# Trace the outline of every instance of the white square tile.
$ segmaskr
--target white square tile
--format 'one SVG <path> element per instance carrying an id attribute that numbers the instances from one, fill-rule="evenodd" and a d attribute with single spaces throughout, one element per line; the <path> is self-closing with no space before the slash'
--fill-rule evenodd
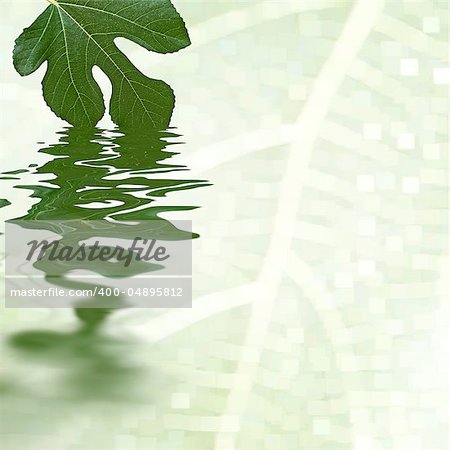
<path id="1" fill-rule="evenodd" d="M 407 241 L 414 243 L 417 243 L 421 241 L 423 237 L 423 231 L 421 226 L 419 225 L 411 225 L 407 227 L 406 226 L 405 234 L 404 234 Z"/>
<path id="2" fill-rule="evenodd" d="M 272 195 L 272 187 L 270 183 L 254 183 L 253 188 L 253 193 L 254 197 L 263 199 L 270 198 Z"/>
<path id="3" fill-rule="evenodd" d="M 357 178 L 357 188 L 359 192 L 374 192 L 375 186 L 375 180 L 374 176 L 370 175 L 358 175 Z"/>
<path id="4" fill-rule="evenodd" d="M 418 60 L 416 59 L 402 59 L 400 62 L 400 74 L 404 76 L 414 76 L 418 75 L 419 67 Z"/>
<path id="5" fill-rule="evenodd" d="M 316 435 L 329 435 L 330 433 L 330 423 L 329 419 L 325 418 L 315 418 L 313 422 L 313 433 Z"/>
<path id="6" fill-rule="evenodd" d="M 434 84 L 441 85 L 446 85 L 450 84 L 450 68 L 436 68 L 433 70 L 433 74 Z"/>
<path id="7" fill-rule="evenodd" d="M 358 220 L 357 227 L 358 234 L 362 236 L 375 236 L 376 232 L 376 222 L 374 218 L 370 217 L 364 217 L 366 218 L 361 218 Z"/>
<path id="8" fill-rule="evenodd" d="M 339 273 L 335 275 L 335 285 L 337 288 L 348 289 L 353 287 L 353 278 L 351 274 L 349 273 Z"/>
<path id="9" fill-rule="evenodd" d="M 258 361 L 259 357 L 258 348 L 246 346 L 242 348 L 242 360 L 246 362 L 253 363 L 259 362 Z"/>
<path id="10" fill-rule="evenodd" d="M 373 438 L 371 436 L 367 435 L 356 435 L 355 438 L 355 443 L 354 450 L 375 450 L 375 442 Z"/>
<path id="11" fill-rule="evenodd" d="M 337 263 L 342 264 L 350 263 L 352 258 L 351 252 L 347 249 L 337 249 L 335 253 L 335 257 L 334 259 Z"/>
<path id="12" fill-rule="evenodd" d="M 363 134 L 365 139 L 370 140 L 374 140 L 376 141 L 381 140 L 382 134 L 382 132 L 381 125 L 377 123 L 365 123 L 363 127 Z"/>
<path id="13" fill-rule="evenodd" d="M 386 303 L 384 299 L 382 298 L 373 298 L 369 299 L 369 312 L 373 314 L 384 314 L 386 309 L 385 307 Z"/>
<path id="14" fill-rule="evenodd" d="M 400 320 L 396 320 L 392 319 L 394 320 L 389 320 L 386 324 L 386 332 L 394 336 L 398 336 L 403 334 L 404 332 L 404 323 Z"/>
<path id="15" fill-rule="evenodd" d="M 386 237 L 386 246 L 387 250 L 396 252 L 400 252 L 403 251 L 403 241 L 402 237 L 398 236 L 390 236 Z"/>
<path id="16" fill-rule="evenodd" d="M 171 404 L 172 408 L 177 409 L 189 409 L 190 405 L 190 398 L 189 394 L 185 393 L 173 393 L 171 397 Z"/>
<path id="17" fill-rule="evenodd" d="M 427 17 L 423 18 L 422 26 L 423 32 L 431 34 L 440 32 L 440 19 L 437 17 Z"/>
<path id="18" fill-rule="evenodd" d="M 303 343 L 304 341 L 304 331 L 300 327 L 296 328 L 292 327 L 287 329 L 287 338 L 290 343 Z"/>
<path id="19" fill-rule="evenodd" d="M 279 367 L 279 369 L 280 373 L 287 376 L 292 377 L 298 374 L 299 370 L 299 363 L 298 359 L 284 359 Z"/>
<path id="20" fill-rule="evenodd" d="M 430 263 L 430 259 L 428 255 L 420 254 L 416 255 L 412 255 L 412 268 L 415 270 L 424 270 L 429 269 L 433 266 Z"/>
<path id="21" fill-rule="evenodd" d="M 400 134 L 399 134 L 397 142 L 398 148 L 407 150 L 414 149 L 415 147 L 415 135 L 412 133 L 402 133 Z"/>
<path id="22" fill-rule="evenodd" d="M 431 160 L 439 160 L 440 158 L 440 145 L 438 144 L 425 144 L 423 148 L 423 153 L 424 159 Z"/>
<path id="23" fill-rule="evenodd" d="M 370 276 L 375 274 L 376 268 L 376 264 L 374 260 L 362 260 L 358 262 L 358 273 L 363 276 Z"/>
<path id="24" fill-rule="evenodd" d="M 402 189 L 404 193 L 412 194 L 416 194 L 420 192 L 420 182 L 418 178 L 416 177 L 403 177 L 402 182 Z"/>

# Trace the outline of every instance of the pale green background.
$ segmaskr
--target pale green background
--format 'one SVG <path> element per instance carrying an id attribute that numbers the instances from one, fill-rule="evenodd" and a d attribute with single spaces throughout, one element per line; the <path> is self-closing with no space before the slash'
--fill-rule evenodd
<path id="1" fill-rule="evenodd" d="M 191 310 L 123 311 L 111 317 L 103 331 L 112 339 L 98 344 L 97 352 L 119 372 L 103 376 L 85 348 L 29 358 L 3 345 L 1 352 L 2 450 L 46 449 L 269 450 L 443 450 L 448 448 L 448 379 L 449 375 L 447 206 L 448 202 L 448 10 L 445 1 L 314 0 L 188 2 L 179 0 L 174 3 L 186 22 L 194 45 L 174 55 L 153 55 L 131 43 L 120 43 L 141 71 L 172 84 L 178 99 L 173 121 L 186 143 L 176 161 L 193 169 L 189 176 L 212 180 L 214 187 L 175 194 L 163 201 L 173 205 L 194 204 L 203 208 L 184 214 L 203 237 L 194 244 L 194 306 Z M 46 5 L 44 1 L 26 1 L 2 2 L 1 133 L 1 169 L 15 169 L 46 161 L 36 141 L 55 142 L 55 134 L 64 124 L 45 107 L 39 88 L 44 69 L 22 80 L 14 71 L 10 56 L 14 39 Z M 78 324 L 70 311 L 44 310 L 2 310 L 0 323 L 3 336 L 22 330 L 41 329 L 69 332 Z M 14 204 L 0 211 L 1 219 L 22 215 L 32 203 L 26 190 L 13 190 L 11 182 L 2 182 L 1 195 Z"/>

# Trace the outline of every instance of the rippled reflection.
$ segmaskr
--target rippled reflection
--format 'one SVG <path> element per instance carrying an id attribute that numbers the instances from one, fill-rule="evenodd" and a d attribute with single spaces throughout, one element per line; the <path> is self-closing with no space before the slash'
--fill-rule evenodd
<path id="1" fill-rule="evenodd" d="M 99 235 L 111 238 L 132 239 L 138 235 L 151 238 L 157 232 L 151 228 L 152 219 L 158 218 L 158 237 L 184 240 L 199 237 L 189 230 L 180 229 L 161 217 L 162 213 L 195 209 L 197 206 L 178 206 L 161 200 L 173 192 L 207 186 L 206 181 L 184 178 L 188 171 L 185 166 L 173 164 L 172 160 L 180 137 L 171 131 L 151 131 L 125 135 L 118 130 L 66 128 L 60 132 L 58 143 L 39 150 L 53 158 L 42 166 L 30 164 L 29 168 L 3 173 L 1 178 L 5 180 L 22 180 L 25 173 L 27 179 L 40 178 L 34 183 L 15 182 L 15 188 L 31 191 L 30 196 L 37 201 L 24 216 L 14 218 L 29 229 L 39 229 L 44 222 L 48 230 L 59 233 L 62 243 L 72 244 Z M 84 303 L 74 310 L 82 325 L 76 331 L 64 333 L 42 330 L 30 330 L 12 335 L 9 339 L 10 347 L 32 357 L 38 357 L 42 363 L 49 360 L 67 367 L 66 394 L 78 398 L 138 399 L 141 395 L 133 395 L 130 386 L 138 387 L 141 369 L 126 362 L 131 343 L 110 338 L 99 333 L 99 327 L 113 310 L 109 307 L 86 308 L 93 299 L 84 299 Z M 89 280 L 82 281 L 64 276 L 74 269 L 80 269 L 79 263 L 75 262 L 57 267 L 45 258 L 34 266 L 46 274 L 58 272 L 61 277 L 51 277 L 47 281 L 55 285 L 79 289 L 89 287 Z M 99 274 L 107 284 L 111 269 L 107 262 L 84 263 L 82 268 Z M 133 264 L 121 276 L 125 277 L 151 270 L 148 265 Z M 101 231 L 89 229 L 89 222 L 82 226 L 82 220 L 104 224 Z M 118 296 L 115 307 L 126 306 L 126 299 Z M 8 200 L 0 198 L 0 207 L 11 205 Z M 60 220 L 69 225 L 61 227 Z"/>
<path id="2" fill-rule="evenodd" d="M 40 151 L 55 157 L 51 161 L 35 169 L 33 173 L 50 180 L 36 184 L 15 186 L 19 189 L 32 190 L 31 197 L 39 200 L 25 215 L 19 218 L 22 227 L 38 229 L 44 225 L 61 236 L 60 245 L 75 245 L 92 237 L 132 239 L 137 236 L 153 240 L 155 233 L 166 240 L 184 240 L 198 237 L 188 230 L 181 230 L 160 217 L 161 213 L 193 209 L 195 206 L 159 206 L 157 200 L 175 191 L 191 189 L 207 185 L 204 181 L 174 177 L 175 173 L 188 170 L 185 166 L 171 164 L 169 160 L 176 153 L 168 149 L 175 144 L 169 140 L 180 137 L 170 132 L 147 131 L 138 135 L 121 133 L 117 130 L 84 130 L 72 128 L 60 132 L 60 142 Z M 89 283 L 63 277 L 74 269 L 86 269 L 107 277 L 117 273 L 117 265 L 110 261 L 102 262 L 73 262 L 55 267 L 55 263 L 45 258 L 35 264 L 36 268 L 53 277 L 46 277 L 53 284 L 72 289 L 89 289 Z M 83 308 L 81 304 L 76 310 L 77 316 L 83 321 L 86 331 L 96 328 L 110 312 L 109 308 Z M 124 277 L 158 269 L 150 265 L 136 262 L 119 275 Z M 103 221 L 103 226 L 90 227 L 88 223 L 79 221 Z M 122 298 L 117 298 L 115 307 L 121 306 Z M 65 226 L 61 226 L 61 221 L 65 221 Z M 62 278 L 54 278 L 55 273 Z M 90 305 L 88 300 L 84 306 Z"/>
<path id="3" fill-rule="evenodd" d="M 167 141 L 180 136 L 170 132 L 149 131 L 131 135 L 121 134 L 119 130 L 114 131 L 95 129 L 89 130 L 70 128 L 60 132 L 60 141 L 56 144 L 39 151 L 54 156 L 53 160 L 35 169 L 33 173 L 50 176 L 51 181 L 32 185 L 19 185 L 18 188 L 32 190 L 31 197 L 40 199 L 22 219 L 31 220 L 66 220 L 75 219 L 98 220 L 109 218 L 120 220 L 141 220 L 155 217 L 161 212 L 193 209 L 193 206 L 185 207 L 170 206 L 158 207 L 156 200 L 174 191 L 196 188 L 207 184 L 203 181 L 172 178 L 173 173 L 188 170 L 185 166 L 170 164 L 169 159 L 177 153 L 168 149 L 177 143 Z M 158 175 L 171 172 L 171 175 L 163 178 Z"/>
<path id="4" fill-rule="evenodd" d="M 87 225 L 80 226 L 80 220 L 101 221 L 105 224 L 99 235 L 110 238 L 132 239 L 138 236 L 152 238 L 155 231 L 148 225 L 154 222 L 148 219 L 158 218 L 158 234 L 166 239 L 183 240 L 199 237 L 188 230 L 179 229 L 168 221 L 160 218 L 162 213 L 195 209 L 196 206 L 161 205 L 158 201 L 172 192 L 197 188 L 208 185 L 206 181 L 182 178 L 188 169 L 184 166 L 171 163 L 179 136 L 169 131 L 149 131 L 136 134 L 125 134 L 117 130 L 67 128 L 59 133 L 59 142 L 39 151 L 53 157 L 50 161 L 39 167 L 31 164 L 27 170 L 19 170 L 2 174 L 3 179 L 19 179 L 23 173 L 27 173 L 27 180 L 36 175 L 42 181 L 27 184 L 19 183 L 14 187 L 31 191 L 31 197 L 38 200 L 23 217 L 17 217 L 26 228 L 39 228 L 44 223 L 60 235 L 62 244 L 73 244 L 98 235 L 100 230 L 91 230 Z M 98 328 L 112 311 L 110 307 L 89 308 L 90 302 L 100 299 L 87 299 L 74 310 L 82 325 L 76 332 L 64 334 L 42 331 L 28 331 L 10 337 L 12 347 L 29 353 L 58 358 L 62 354 L 76 356 L 72 360 L 82 367 L 83 377 L 78 381 L 88 389 L 95 389 L 96 384 L 115 383 L 129 373 L 104 349 L 110 347 L 108 340 L 97 333 Z M 89 282 L 65 277 L 70 271 L 81 268 L 100 274 L 107 282 L 110 269 L 107 262 L 84 262 L 82 268 L 78 261 L 59 267 L 45 258 L 34 266 L 47 274 L 58 272 L 60 277 L 51 277 L 46 280 L 55 285 L 78 289 L 89 288 Z M 121 276 L 126 277 L 152 270 L 149 264 L 136 264 L 131 265 Z M 91 364 L 110 376 L 102 381 L 88 374 Z M 116 307 L 126 306 L 125 298 L 118 297 Z M 57 227 L 60 220 L 74 224 L 68 227 Z M 0 208 L 10 203 L 6 200 L 0 200 Z M 86 375 L 90 379 L 82 381 Z"/>

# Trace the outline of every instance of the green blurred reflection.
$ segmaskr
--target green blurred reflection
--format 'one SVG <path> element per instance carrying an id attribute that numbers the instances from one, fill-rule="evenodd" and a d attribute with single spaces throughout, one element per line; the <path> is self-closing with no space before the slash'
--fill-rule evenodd
<path id="1" fill-rule="evenodd" d="M 125 134 L 117 130 L 68 128 L 59 133 L 59 142 L 39 151 L 54 158 L 40 167 L 32 167 L 26 171 L 48 180 L 30 184 L 17 184 L 16 188 L 30 190 L 32 198 L 38 200 L 24 216 L 15 218 L 23 227 L 39 229 L 45 224 L 46 229 L 61 236 L 60 245 L 74 245 L 93 237 L 102 237 L 131 240 L 139 236 L 145 239 L 159 238 L 169 240 L 184 240 L 199 237 L 189 230 L 182 230 L 160 217 L 161 213 L 193 209 L 197 206 L 158 206 L 158 199 L 176 191 L 192 189 L 208 185 L 206 181 L 181 178 L 182 172 L 189 170 L 184 166 L 171 164 L 169 159 L 177 153 L 173 149 L 179 136 L 169 131 L 148 131 L 137 134 Z M 92 390 L 99 394 L 105 389 L 111 393 L 111 385 L 123 383 L 129 373 L 111 349 L 117 345 L 98 333 L 98 328 L 113 310 L 110 303 L 107 307 L 89 307 L 92 302 L 99 303 L 100 298 L 83 299 L 75 311 L 81 326 L 75 332 L 63 334 L 45 331 L 27 331 L 12 336 L 9 341 L 11 347 L 31 354 L 66 362 L 66 366 L 72 364 L 76 367 L 72 374 L 81 390 L 87 389 L 86 395 Z M 47 274 L 46 280 L 54 285 L 75 289 L 86 289 L 92 286 L 89 282 L 65 277 L 68 273 L 76 269 L 85 269 L 100 275 L 106 281 L 113 272 L 117 277 L 117 265 L 110 261 L 56 262 L 45 258 L 35 263 L 35 267 Z M 159 269 L 157 265 L 135 261 L 119 275 L 126 277 Z M 126 299 L 117 296 L 114 307 L 126 307 Z M 15 171 L 18 176 L 25 171 Z M 5 201 L 0 205 L 5 206 L 10 203 Z M 90 221 L 95 221 L 95 228 Z"/>

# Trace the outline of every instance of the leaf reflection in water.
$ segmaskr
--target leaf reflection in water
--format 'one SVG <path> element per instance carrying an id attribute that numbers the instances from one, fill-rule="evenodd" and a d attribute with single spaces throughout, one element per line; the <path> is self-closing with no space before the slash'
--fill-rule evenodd
<path id="1" fill-rule="evenodd" d="M 167 174 L 180 174 L 188 170 L 185 166 L 172 164 L 168 161 L 176 153 L 167 148 L 176 144 L 169 140 L 180 137 L 173 132 L 148 130 L 137 133 L 122 133 L 118 130 L 85 129 L 69 128 L 61 132 L 59 143 L 39 151 L 55 157 L 50 161 L 34 170 L 35 175 L 49 177 L 49 181 L 30 185 L 17 185 L 18 189 L 32 190 L 30 197 L 38 200 L 24 216 L 15 219 L 22 226 L 30 229 L 45 226 L 48 230 L 61 235 L 60 245 L 76 245 L 93 237 L 132 239 L 138 236 L 152 240 L 157 232 L 157 237 L 171 240 L 184 240 L 199 237 L 190 231 L 183 231 L 161 217 L 162 213 L 195 209 L 195 206 L 157 206 L 157 200 L 175 191 L 192 189 L 208 185 L 206 181 L 171 177 Z M 55 263 L 45 258 L 35 263 L 35 267 L 48 274 L 47 281 L 66 288 L 79 289 L 89 288 L 89 283 L 63 277 L 71 270 L 86 269 L 107 277 L 117 273 L 117 265 L 110 261 L 103 262 L 91 261 L 73 262 L 55 267 Z M 75 310 L 82 323 L 86 332 L 95 330 L 110 312 L 110 308 L 89 308 L 89 300 Z M 126 277 L 157 269 L 154 265 L 134 263 L 119 276 Z M 119 296 L 114 307 L 125 306 L 124 299 Z M 95 226 L 90 226 L 88 221 L 97 221 Z"/>

